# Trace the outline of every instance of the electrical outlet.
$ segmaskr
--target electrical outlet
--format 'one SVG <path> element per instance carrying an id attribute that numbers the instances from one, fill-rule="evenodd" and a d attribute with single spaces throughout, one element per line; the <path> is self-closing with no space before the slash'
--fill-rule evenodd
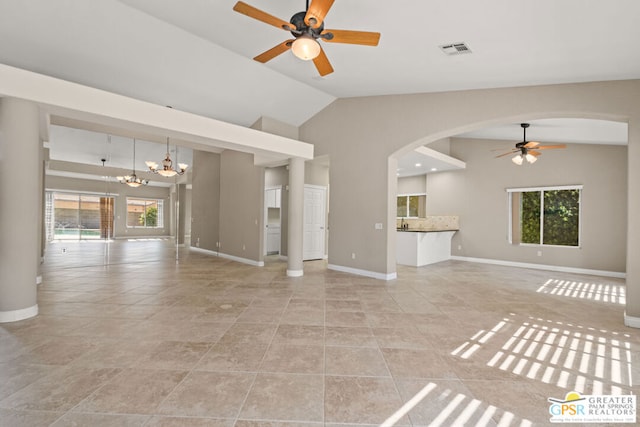
<path id="1" fill-rule="evenodd" d="M 458 245 L 458 249 L 457 247 L 458 251 L 460 251 L 462 250 L 462 246 L 460 245 Z"/>
<path id="2" fill-rule="evenodd" d="M 352 253 L 351 256 L 352 259 L 356 259 L 356 254 L 354 253 Z"/>
<path id="3" fill-rule="evenodd" d="M 537 251 L 537 256 L 540 257 L 542 256 L 542 251 Z"/>
<path id="4" fill-rule="evenodd" d="M 245 251 L 246 249 L 246 247 L 243 243 L 242 250 Z"/>

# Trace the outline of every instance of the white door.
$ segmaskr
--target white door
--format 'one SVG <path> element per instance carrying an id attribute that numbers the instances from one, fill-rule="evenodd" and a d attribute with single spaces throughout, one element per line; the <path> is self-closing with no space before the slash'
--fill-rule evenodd
<path id="1" fill-rule="evenodd" d="M 303 249 L 303 260 L 320 259 L 324 257 L 325 251 L 325 229 L 326 207 L 326 187 L 305 185 L 304 192 L 304 226 Z"/>

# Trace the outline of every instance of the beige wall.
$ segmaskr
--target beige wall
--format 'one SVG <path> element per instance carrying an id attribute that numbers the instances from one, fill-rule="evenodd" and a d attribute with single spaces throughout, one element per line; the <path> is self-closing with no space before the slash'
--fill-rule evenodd
<path id="1" fill-rule="evenodd" d="M 227 150 L 221 153 L 220 174 L 220 252 L 229 255 L 251 260 L 259 261 L 263 260 L 264 194 L 264 168 L 253 166 L 253 155 Z"/>
<path id="2" fill-rule="evenodd" d="M 191 201 L 191 246 L 212 251 L 218 251 L 217 244 L 219 240 L 220 196 L 220 154 L 193 150 L 193 157 Z"/>
<path id="3" fill-rule="evenodd" d="M 422 194 L 426 193 L 427 189 L 427 175 L 418 175 L 416 176 L 397 178 L 397 194 Z"/>
<path id="4" fill-rule="evenodd" d="M 452 240 L 452 254 L 458 256 L 620 272 L 626 272 L 627 146 L 616 146 L 569 144 L 565 150 L 545 151 L 534 165 L 524 164 L 518 167 L 507 157 L 496 159 L 494 149 L 503 147 L 509 150 L 510 144 L 504 141 L 494 141 L 451 138 L 451 155 L 466 162 L 466 170 L 428 174 L 428 192 L 427 215 L 460 215 L 460 229 Z M 581 201 L 581 248 L 525 246 L 513 245 L 508 242 L 508 219 L 507 188 L 583 185 Z M 554 141 L 543 141 L 548 144 Z"/>
<path id="5" fill-rule="evenodd" d="M 293 139 L 298 140 L 298 128 L 296 127 L 279 121 L 268 117 L 262 117 L 254 123 L 251 128 L 263 131 L 269 133 L 282 136 Z"/>

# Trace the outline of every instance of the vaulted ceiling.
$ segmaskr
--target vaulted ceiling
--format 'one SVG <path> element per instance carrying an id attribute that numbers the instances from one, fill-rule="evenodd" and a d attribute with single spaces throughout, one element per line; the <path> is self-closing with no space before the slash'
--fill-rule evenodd
<path id="1" fill-rule="evenodd" d="M 251 58 L 291 37 L 289 33 L 232 11 L 235 0 L 104 0 L 98 1 L 0 0 L 0 63 L 21 68 L 240 125 L 248 126 L 264 115 L 298 127 L 337 98 L 346 97 L 640 78 L 640 59 L 636 44 L 640 37 L 640 3 L 636 0 L 596 1 L 558 0 L 408 0 L 398 1 L 336 0 L 325 20 L 326 28 L 377 31 L 382 34 L 378 47 L 323 43 L 324 49 L 336 72 L 320 78 L 312 63 L 299 60 L 287 52 L 262 65 Z M 295 13 L 305 9 L 305 0 L 249 0 L 245 2 L 287 21 Z M 439 46 L 464 42 L 472 53 L 449 56 Z"/>

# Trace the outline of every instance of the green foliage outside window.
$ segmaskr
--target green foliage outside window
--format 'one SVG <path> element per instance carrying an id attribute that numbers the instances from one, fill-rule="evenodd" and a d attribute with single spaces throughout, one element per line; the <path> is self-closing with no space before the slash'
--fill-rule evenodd
<path id="1" fill-rule="evenodd" d="M 543 244 L 552 245 L 578 246 L 579 226 L 579 202 L 580 190 L 566 190 L 544 191 L 544 233 Z"/>
<path id="2" fill-rule="evenodd" d="M 407 197 L 403 196 L 401 197 L 397 197 L 397 217 L 406 217 L 407 215 Z"/>
<path id="3" fill-rule="evenodd" d="M 420 199 L 419 196 L 409 196 L 409 217 L 418 217 L 419 215 L 419 203 Z"/>
<path id="4" fill-rule="evenodd" d="M 540 206 L 540 192 L 524 192 L 522 195 L 521 218 L 521 228 L 522 234 L 521 239 L 521 243 L 540 244 L 540 215 L 541 211 Z"/>
<path id="5" fill-rule="evenodd" d="M 147 208 L 145 213 L 141 214 L 139 220 L 140 225 L 150 227 L 156 227 L 158 218 L 158 210 L 156 206 L 152 206 Z"/>
<path id="6" fill-rule="evenodd" d="M 163 227 L 164 223 L 163 214 L 163 200 L 159 199 L 140 199 L 127 197 L 127 212 L 126 223 L 127 227 L 133 227 L 154 228 Z"/>
<path id="7" fill-rule="evenodd" d="M 414 195 L 407 195 L 397 196 L 397 218 L 411 217 L 415 218 L 425 216 L 426 208 L 426 195 L 422 194 L 418 194 Z"/>
<path id="8" fill-rule="evenodd" d="M 523 192 L 521 206 L 521 243 L 568 246 L 579 246 L 579 213 L 580 189 L 571 189 L 569 190 L 556 190 Z M 543 206 L 540 205 L 543 200 Z"/>

